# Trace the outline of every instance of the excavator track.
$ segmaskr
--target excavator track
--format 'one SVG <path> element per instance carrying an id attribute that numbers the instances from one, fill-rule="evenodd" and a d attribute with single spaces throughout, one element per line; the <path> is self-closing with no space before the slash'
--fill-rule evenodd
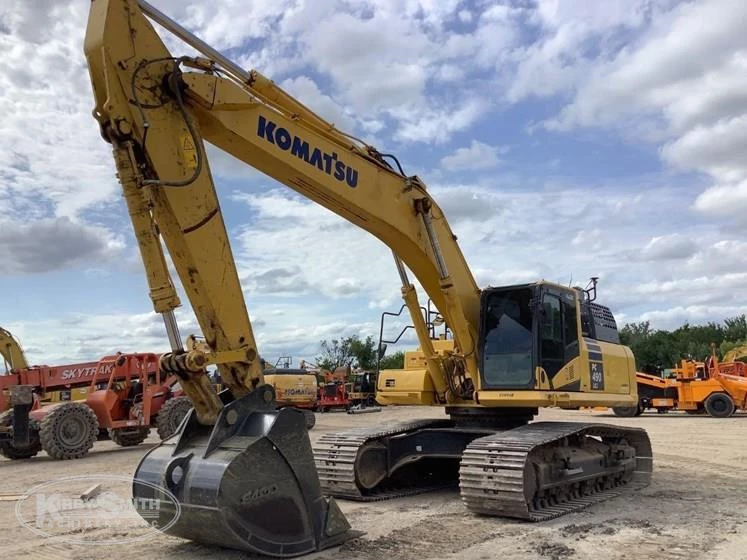
<path id="1" fill-rule="evenodd" d="M 385 479 L 371 489 L 363 488 L 358 479 L 362 452 L 369 446 L 386 445 L 400 436 L 421 430 L 433 430 L 440 434 L 458 431 L 468 432 L 472 438 L 461 455 L 458 480 L 463 501 L 468 509 L 474 513 L 539 521 L 555 518 L 619 495 L 623 492 L 643 487 L 649 483 L 652 469 L 651 445 L 644 430 L 611 425 L 555 422 L 540 422 L 487 434 L 468 429 L 459 429 L 451 420 L 422 420 L 349 430 L 322 436 L 313 448 L 315 462 L 324 495 L 356 501 L 377 501 L 417 494 L 456 485 L 456 480 L 418 478 L 415 485 Z M 588 475 L 575 473 L 566 480 L 555 480 L 549 493 L 545 487 L 537 491 L 537 483 L 533 480 L 538 463 L 548 467 L 554 452 L 575 449 L 583 453 L 583 447 L 577 447 L 586 437 L 593 438 L 604 450 L 606 444 L 617 445 L 628 453 L 627 462 L 634 461 L 634 467 L 627 469 L 613 460 L 610 468 Z M 576 447 L 568 447 L 569 440 L 575 442 Z M 592 455 L 596 465 L 600 456 Z"/>
<path id="2" fill-rule="evenodd" d="M 361 449 L 366 445 L 375 444 L 376 440 L 427 428 L 437 428 L 454 426 L 450 420 L 432 420 L 393 423 L 364 428 L 358 428 L 322 436 L 313 447 L 314 458 L 322 489 L 323 495 L 357 501 L 378 501 L 418 494 L 442 488 L 456 485 L 455 483 L 422 481 L 415 487 L 403 487 L 391 482 L 386 482 L 371 490 L 363 491 L 356 482 L 356 460 Z"/>
<path id="3" fill-rule="evenodd" d="M 652 453 L 649 439 L 645 431 L 641 429 L 598 424 L 539 422 L 473 440 L 464 451 L 460 469 L 460 488 L 463 501 L 468 509 L 474 513 L 539 521 L 555 518 L 616 496 L 626 491 L 642 488 L 649 484 L 652 470 Z M 551 495 L 536 492 L 528 496 L 527 480 L 534 476 L 535 460 L 541 453 L 553 452 L 553 448 L 561 448 L 567 438 L 589 436 L 608 441 L 623 441 L 635 450 L 635 469 L 624 477 L 612 473 L 594 477 L 593 481 L 587 480 L 556 484 Z"/>

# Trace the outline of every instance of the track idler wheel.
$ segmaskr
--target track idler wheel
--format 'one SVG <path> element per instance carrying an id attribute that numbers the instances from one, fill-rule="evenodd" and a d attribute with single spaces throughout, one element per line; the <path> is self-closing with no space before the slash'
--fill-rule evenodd
<path id="1" fill-rule="evenodd" d="M 273 388 L 264 384 L 251 393 L 224 406 L 214 426 L 205 426 L 198 423 L 195 411 L 191 410 L 175 435 L 149 452 L 138 466 L 133 483 L 134 505 L 151 504 L 164 496 L 158 488 L 167 489 L 178 502 L 180 511 L 168 500 L 160 499 L 155 524 L 168 534 L 195 541 L 274 557 L 293 557 L 335 546 L 361 534 L 353 530 L 333 499 L 326 500 L 322 494 L 303 414 L 293 409 L 276 410 Z M 154 509 L 150 505 L 139 513 L 150 523 L 154 522 Z"/>

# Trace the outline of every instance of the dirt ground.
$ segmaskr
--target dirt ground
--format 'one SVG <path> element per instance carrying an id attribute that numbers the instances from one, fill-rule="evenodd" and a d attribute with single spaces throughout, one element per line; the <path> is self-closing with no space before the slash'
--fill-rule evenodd
<path id="1" fill-rule="evenodd" d="M 366 532 L 364 536 L 337 548 L 306 557 L 321 560 L 341 560 L 347 558 L 379 560 L 463 558 L 469 560 L 506 559 L 610 559 L 747 559 L 747 482 L 744 475 L 747 462 L 747 414 L 723 420 L 674 414 L 647 414 L 638 418 L 620 419 L 602 412 L 543 410 L 541 420 L 600 421 L 646 428 L 653 442 L 655 469 L 652 483 L 648 488 L 539 525 L 471 515 L 463 507 L 455 490 L 367 504 L 344 501 L 339 502 L 353 527 Z M 204 546 L 159 534 L 145 540 L 119 545 L 83 546 L 40 536 L 21 526 L 15 515 L 16 500 L 0 501 L 0 555 L 4 558 L 94 559 L 105 558 L 151 560 L 174 557 L 183 560 L 207 558 L 239 560 L 247 555 L 228 550 Z M 32 486 L 61 476 L 111 474 L 131 476 L 146 446 L 124 449 L 108 441 L 98 442 L 91 454 L 82 460 L 55 462 L 43 454 L 26 462 L 0 459 L 0 494 L 24 493 Z M 318 415 L 312 438 L 349 426 L 442 415 L 441 409 L 413 408 L 386 408 L 382 413 L 359 415 L 332 413 Z M 97 539 L 129 537 L 120 533 L 107 534 L 108 529 L 98 529 Z M 156 443 L 155 435 L 147 441 Z"/>

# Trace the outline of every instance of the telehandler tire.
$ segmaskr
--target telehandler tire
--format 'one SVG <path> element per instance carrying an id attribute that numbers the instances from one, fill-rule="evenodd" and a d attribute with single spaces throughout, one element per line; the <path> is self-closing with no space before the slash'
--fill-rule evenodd
<path id="1" fill-rule="evenodd" d="M 39 437 L 39 424 L 33 420 L 30 420 L 29 433 L 30 442 L 28 446 L 20 447 L 16 447 L 10 442 L 6 442 L 0 443 L 0 455 L 12 460 L 23 459 L 34 457 L 42 449 Z M 12 423 L 12 410 L 0 415 L 0 427 L 9 427 Z"/>
<path id="2" fill-rule="evenodd" d="M 735 407 L 734 403 L 730 396 L 724 393 L 712 393 L 704 402 L 705 409 L 711 417 L 720 418 L 725 418 L 729 417 L 734 413 Z"/>
<path id="3" fill-rule="evenodd" d="M 150 427 L 141 427 L 139 428 L 131 428 L 109 429 L 108 432 L 111 439 L 114 443 L 120 446 L 125 447 L 135 446 L 141 444 L 148 436 L 150 432 Z"/>
<path id="4" fill-rule="evenodd" d="M 192 407 L 192 403 L 187 396 L 180 396 L 168 400 L 163 406 L 158 413 L 156 423 L 156 428 L 160 439 L 163 440 L 174 434 L 184 418 Z"/>
<path id="5" fill-rule="evenodd" d="M 85 403 L 68 402 L 57 407 L 45 416 L 41 422 L 40 437 L 42 449 L 52 458 L 62 460 L 80 458 L 86 455 L 93 446 L 99 432 L 97 416 Z"/>

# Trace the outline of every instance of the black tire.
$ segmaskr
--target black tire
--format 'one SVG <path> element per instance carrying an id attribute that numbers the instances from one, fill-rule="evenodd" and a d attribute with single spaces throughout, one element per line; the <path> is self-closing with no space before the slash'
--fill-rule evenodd
<path id="1" fill-rule="evenodd" d="M 124 447 L 136 446 L 143 442 L 148 436 L 150 432 L 150 427 L 141 427 L 137 428 L 131 428 L 109 429 L 108 432 L 111 439 L 117 445 Z"/>
<path id="2" fill-rule="evenodd" d="M 41 445 L 39 437 L 39 424 L 33 420 L 30 420 L 29 432 L 29 445 L 21 447 L 14 446 L 11 442 L 6 442 L 0 443 L 0 454 L 5 457 L 12 460 L 27 459 L 36 456 L 41 450 Z M 7 427 L 12 424 L 12 410 L 0 416 L 0 426 Z"/>
<path id="3" fill-rule="evenodd" d="M 734 403 L 730 396 L 724 393 L 713 393 L 705 400 L 704 405 L 706 411 L 711 417 L 720 418 L 725 418 L 729 417 L 734 413 L 735 407 Z"/>
<path id="4" fill-rule="evenodd" d="M 612 410 L 615 416 L 622 417 L 632 417 L 639 416 L 643 411 L 640 406 L 631 406 L 629 407 L 612 407 Z"/>
<path id="5" fill-rule="evenodd" d="M 41 423 L 40 438 L 42 449 L 52 458 L 61 460 L 79 458 L 84 457 L 93 446 L 99 434 L 98 420 L 94 412 L 85 403 L 69 402 L 57 407 L 44 417 Z"/>
<path id="6" fill-rule="evenodd" d="M 174 434 L 189 411 L 192 407 L 192 403 L 187 396 L 181 396 L 167 400 L 159 412 L 156 421 L 156 428 L 160 439 L 163 440 Z"/>
<path id="7" fill-rule="evenodd" d="M 315 425 L 316 421 L 316 417 L 313 411 L 304 409 L 303 413 L 305 417 L 306 425 L 307 430 L 311 430 Z"/>
<path id="8" fill-rule="evenodd" d="M 97 441 L 105 441 L 111 439 L 109 434 L 109 430 L 105 428 L 99 428 L 99 432 L 97 437 Z"/>

